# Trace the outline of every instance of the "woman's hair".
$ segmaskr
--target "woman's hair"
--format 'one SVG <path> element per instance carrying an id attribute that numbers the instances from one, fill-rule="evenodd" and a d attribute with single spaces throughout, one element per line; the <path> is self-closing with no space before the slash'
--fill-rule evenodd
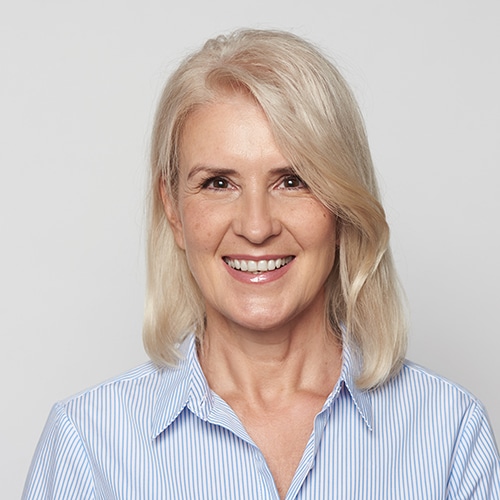
<path id="1" fill-rule="evenodd" d="M 382 383 L 398 370 L 406 349 L 406 319 L 389 248 L 389 230 L 381 204 L 362 118 L 350 89 L 333 64 L 314 45 L 288 32 L 261 30 L 242 30 L 207 41 L 201 49 L 187 58 L 168 80 L 158 107 L 153 131 L 151 159 L 151 198 L 148 245 L 148 282 L 144 329 L 145 347 L 152 360 L 159 364 L 175 364 L 179 355 L 177 349 L 184 337 L 193 330 L 201 340 L 204 330 L 204 305 L 199 289 L 189 270 L 185 254 L 176 244 L 164 211 L 160 187 L 162 183 L 166 194 L 175 203 L 178 196 L 179 145 L 184 123 L 194 108 L 215 101 L 227 92 L 244 92 L 253 96 L 266 115 L 278 147 L 315 196 L 336 215 L 338 230 L 336 261 L 326 284 L 328 300 L 325 313 L 334 335 L 361 355 L 363 363 L 357 382 L 359 388 L 371 388 Z"/>

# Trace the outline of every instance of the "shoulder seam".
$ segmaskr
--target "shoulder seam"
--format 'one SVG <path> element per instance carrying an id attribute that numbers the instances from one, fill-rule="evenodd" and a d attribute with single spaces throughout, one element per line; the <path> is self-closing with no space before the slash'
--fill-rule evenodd
<path id="1" fill-rule="evenodd" d="M 124 372 L 121 374 L 106 380 L 60 400 L 55 404 L 58 404 L 65 408 L 69 404 L 76 401 L 81 398 L 91 394 L 96 391 L 116 384 L 129 383 L 143 379 L 149 376 L 159 374 L 161 369 L 155 366 L 151 361 L 148 361 L 143 364 Z M 136 376 L 132 375 L 136 372 L 139 372 L 144 369 L 145 371 Z"/>
<path id="2" fill-rule="evenodd" d="M 444 384 L 450 388 L 455 390 L 460 393 L 465 397 L 466 397 L 472 402 L 473 402 L 481 408 L 483 408 L 482 402 L 473 394 L 467 389 L 459 384 L 452 381 L 447 378 L 428 369 L 420 365 L 408 360 L 404 360 L 403 367 L 408 369 L 415 373 L 417 373 L 428 377 L 436 381 Z"/>

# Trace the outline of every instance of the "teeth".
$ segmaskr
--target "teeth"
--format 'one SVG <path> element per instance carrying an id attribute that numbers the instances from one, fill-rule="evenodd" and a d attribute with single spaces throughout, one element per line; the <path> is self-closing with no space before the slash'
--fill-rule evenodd
<path id="1" fill-rule="evenodd" d="M 257 261 L 251 260 L 243 260 L 224 258 L 225 261 L 231 268 L 239 270 L 256 274 L 260 272 L 272 271 L 288 264 L 293 258 L 292 256 L 287 256 L 289 257 L 279 258 L 275 260 L 261 260 Z"/>
<path id="2" fill-rule="evenodd" d="M 266 260 L 260 260 L 257 264 L 257 270 L 261 272 L 267 271 L 268 269 L 268 264 Z"/>

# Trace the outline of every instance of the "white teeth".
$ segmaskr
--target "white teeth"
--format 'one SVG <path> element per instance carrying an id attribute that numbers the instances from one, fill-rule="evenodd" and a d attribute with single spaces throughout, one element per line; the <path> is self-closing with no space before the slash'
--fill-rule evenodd
<path id="1" fill-rule="evenodd" d="M 268 270 L 268 265 L 266 260 L 260 260 L 257 264 L 257 270 L 262 272 Z"/>
<path id="2" fill-rule="evenodd" d="M 287 256 L 289 257 L 279 258 L 275 260 L 261 260 L 257 261 L 251 260 L 243 260 L 224 258 L 225 262 L 234 269 L 241 270 L 241 271 L 254 273 L 270 271 L 277 269 L 289 263 L 293 258 L 292 256 Z"/>

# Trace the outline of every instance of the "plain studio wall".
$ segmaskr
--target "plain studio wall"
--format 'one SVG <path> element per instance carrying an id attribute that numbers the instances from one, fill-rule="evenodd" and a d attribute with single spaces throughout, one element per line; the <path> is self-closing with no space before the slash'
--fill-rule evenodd
<path id="1" fill-rule="evenodd" d="M 33 453 L 52 403 L 145 361 L 141 333 L 144 286 L 144 213 L 149 135 L 155 104 L 166 77 L 182 56 L 210 36 L 242 26 L 288 29 L 313 41 L 334 58 L 353 87 L 363 111 L 391 227 L 393 249 L 411 310 L 411 341 L 409 358 L 465 386 L 486 404 L 496 435 L 500 436 L 498 291 L 500 243 L 498 218 L 500 214 L 500 58 L 500 4 L 494 0 L 401 2 L 396 0 L 369 1 L 247 2 L 86 1 L 23 0 L 0 6 L 0 171 L 1 415 L 0 480 L 3 498 L 18 498 Z"/>

